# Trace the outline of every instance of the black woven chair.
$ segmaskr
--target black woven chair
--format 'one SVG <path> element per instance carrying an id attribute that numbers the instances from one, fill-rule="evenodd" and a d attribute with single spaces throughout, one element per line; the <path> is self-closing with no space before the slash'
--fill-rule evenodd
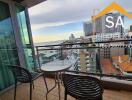
<path id="1" fill-rule="evenodd" d="M 99 80 L 96 78 L 89 76 L 85 76 L 74 74 L 72 74 L 66 73 L 62 75 L 63 77 L 63 81 L 65 89 L 65 100 L 67 100 L 67 95 L 69 95 L 73 97 L 78 100 L 102 100 L 103 88 L 101 83 L 100 80 Z"/>
<path id="2" fill-rule="evenodd" d="M 15 65 L 8 65 L 8 66 L 11 70 L 13 74 L 15 81 L 15 85 L 14 96 L 14 100 L 16 100 L 16 96 L 17 82 L 26 83 L 30 83 L 30 100 L 32 100 L 32 85 L 34 89 L 34 86 L 33 81 L 38 78 L 38 77 L 42 75 L 42 73 L 30 72 L 26 69 L 22 67 Z"/>

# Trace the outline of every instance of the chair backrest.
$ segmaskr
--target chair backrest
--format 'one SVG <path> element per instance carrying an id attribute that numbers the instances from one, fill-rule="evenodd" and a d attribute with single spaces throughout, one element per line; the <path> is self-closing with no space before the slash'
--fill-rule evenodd
<path id="1" fill-rule="evenodd" d="M 23 83 L 27 83 L 31 81 L 32 77 L 29 71 L 26 69 L 22 67 L 15 65 L 8 65 L 8 66 L 11 70 L 14 76 L 15 80 Z"/>
<path id="2" fill-rule="evenodd" d="M 66 93 L 72 96 L 77 99 L 82 100 L 100 100 L 102 99 L 103 89 L 101 82 L 96 78 L 89 76 L 85 76 L 74 74 L 65 73 L 64 75 L 63 73 L 63 80 Z"/>

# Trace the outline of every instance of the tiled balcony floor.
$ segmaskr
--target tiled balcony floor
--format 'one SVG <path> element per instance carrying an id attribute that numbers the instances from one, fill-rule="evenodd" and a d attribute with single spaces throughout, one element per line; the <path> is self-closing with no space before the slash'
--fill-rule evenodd
<path id="1" fill-rule="evenodd" d="M 105 90 L 103 96 L 103 100 L 132 100 L 132 92 L 123 91 L 119 91 Z M 45 85 L 42 77 L 39 78 L 34 82 L 35 88 L 33 91 L 33 100 L 46 100 L 45 98 L 46 92 Z M 18 86 L 17 91 L 17 99 L 15 100 L 29 100 L 29 84 L 22 84 Z M 12 88 L 10 91 L 9 89 L 9 91 L 5 93 L 0 96 L 0 100 L 13 100 L 13 92 L 14 92 Z M 58 91 L 56 87 L 54 90 L 50 92 L 48 96 L 48 100 L 59 100 L 58 97 Z M 55 82 L 51 79 L 47 79 L 48 83 L 48 86 L 51 87 L 54 83 Z M 64 100 L 64 90 L 62 86 L 61 89 L 61 100 Z M 69 96 L 68 95 L 68 100 L 75 100 L 75 99 Z"/>

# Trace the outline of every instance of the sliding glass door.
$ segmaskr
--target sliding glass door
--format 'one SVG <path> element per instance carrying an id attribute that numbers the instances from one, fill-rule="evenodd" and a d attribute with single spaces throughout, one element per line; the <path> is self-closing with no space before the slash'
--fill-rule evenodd
<path id="1" fill-rule="evenodd" d="M 17 52 L 16 41 L 15 41 L 13 29 L 12 24 L 9 8 L 8 4 L 4 3 L 0 1 L 0 90 L 4 90 L 2 89 L 6 88 L 12 84 L 14 83 L 12 74 L 7 67 L 7 65 L 12 64 L 19 65 L 19 60 Z"/>

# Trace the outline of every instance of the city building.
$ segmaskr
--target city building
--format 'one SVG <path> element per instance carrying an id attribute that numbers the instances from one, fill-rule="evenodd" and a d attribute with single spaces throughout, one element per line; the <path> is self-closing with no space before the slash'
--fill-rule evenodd
<path id="1" fill-rule="evenodd" d="M 85 57 L 86 59 L 86 54 L 85 50 L 80 50 L 79 55 L 79 59 L 80 57 L 79 61 L 80 65 L 80 69 L 82 72 L 86 72 L 87 70 L 86 66 L 86 62 Z"/>
<path id="2" fill-rule="evenodd" d="M 131 38 L 132 34 L 132 24 L 130 27 L 130 30 L 128 30 L 128 34 Z"/>
<path id="3" fill-rule="evenodd" d="M 83 24 L 83 28 L 85 36 L 89 36 L 93 34 L 93 25 L 91 21 L 87 22 L 84 22 Z"/>
<path id="4" fill-rule="evenodd" d="M 74 40 L 75 38 L 74 34 L 72 34 L 69 36 L 69 40 Z"/>
<path id="5" fill-rule="evenodd" d="M 109 13 L 107 14 L 106 14 L 100 18 L 99 17 L 96 21 L 96 34 L 101 33 L 118 33 L 116 32 L 121 33 L 123 33 L 124 32 L 124 28 L 120 25 L 116 27 L 115 27 L 118 17 L 121 16 L 123 22 L 124 20 L 124 16 L 118 13 Z M 113 17 L 113 20 L 112 20 L 114 24 L 114 27 L 113 28 L 109 28 L 105 26 L 106 24 L 107 26 L 108 22 L 106 22 L 106 17 L 108 17 L 109 16 Z"/>
<path id="6" fill-rule="evenodd" d="M 84 30 L 85 36 L 88 36 L 93 35 L 93 30 L 95 30 L 96 35 L 99 34 L 106 33 L 104 34 L 109 33 L 123 33 L 124 32 L 124 28 L 120 25 L 116 27 L 110 28 L 109 28 L 104 25 L 108 24 L 106 21 L 106 17 L 108 16 L 112 16 L 113 18 L 113 20 L 112 20 L 114 24 L 114 27 L 116 23 L 119 16 L 121 16 L 121 17 L 124 22 L 124 16 L 118 13 L 109 13 L 107 14 L 106 14 L 103 16 L 97 19 L 95 23 L 95 29 L 93 29 L 94 27 L 93 26 L 93 22 L 89 21 L 90 22 L 84 22 L 83 26 Z"/>

